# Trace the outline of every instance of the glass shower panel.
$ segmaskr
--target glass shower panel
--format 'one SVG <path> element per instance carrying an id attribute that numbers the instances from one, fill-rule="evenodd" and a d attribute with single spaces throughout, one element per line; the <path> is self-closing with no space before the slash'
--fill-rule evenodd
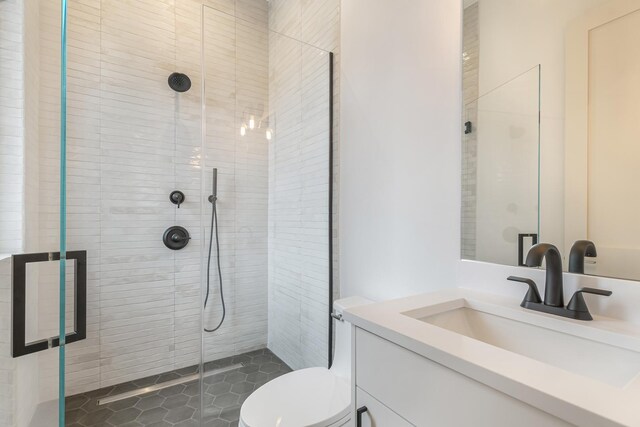
<path id="1" fill-rule="evenodd" d="M 206 301 L 203 318 L 204 328 L 211 331 L 203 334 L 203 354 L 205 362 L 215 360 L 264 347 L 267 334 L 267 313 L 266 300 L 267 278 L 267 229 L 268 175 L 267 142 L 264 135 L 268 102 L 267 74 L 268 70 L 268 44 L 266 22 L 262 25 L 243 21 L 221 11 L 204 7 L 203 43 L 205 131 L 203 141 L 203 204 L 202 221 L 206 245 L 203 250 L 204 264 L 203 290 Z M 216 227 L 211 228 L 212 205 L 207 199 L 213 192 L 213 169 L 217 173 Z M 224 321 L 219 276 L 221 276 L 224 301 Z"/>
<path id="2" fill-rule="evenodd" d="M 462 192 L 462 254 L 464 258 L 509 265 L 521 265 L 528 249 L 539 238 L 539 145 L 540 67 L 536 67 L 465 105 L 465 134 L 463 139 Z"/>
<path id="3" fill-rule="evenodd" d="M 81 318 L 84 304 L 82 300 L 84 281 L 84 253 L 65 251 L 65 170 L 65 84 L 67 68 L 64 61 L 66 1 L 48 2 L 3 2 L 0 6 L 0 58 L 0 75 L 4 83 L 0 97 L 1 128 L 0 133 L 0 195 L 3 201 L 0 211 L 0 339 L 0 424 L 4 426 L 65 426 L 65 334 L 67 345 L 81 339 L 85 331 Z"/>
<path id="4" fill-rule="evenodd" d="M 330 123 L 331 98 L 330 93 L 330 53 L 274 32 L 270 32 L 270 118 L 273 123 L 274 136 L 269 145 L 270 179 L 269 188 L 269 236 L 270 240 L 269 265 L 269 329 L 270 349 L 283 357 L 286 363 L 294 369 L 328 365 L 328 320 L 330 291 L 329 244 Z"/>
<path id="5" fill-rule="evenodd" d="M 203 7 L 203 28 L 202 57 L 204 86 L 203 107 L 204 112 L 202 150 L 204 156 L 202 176 L 202 214 L 203 236 L 202 321 L 203 379 L 202 383 L 203 423 L 225 423 L 229 420 L 237 422 L 241 403 L 268 374 L 259 372 L 261 364 L 271 361 L 271 353 L 264 350 L 267 345 L 268 233 L 268 149 L 267 130 L 269 126 L 268 107 L 268 28 L 265 2 L 264 7 L 251 22 L 210 7 Z M 212 217 L 214 205 L 209 200 L 215 189 L 215 223 Z M 217 180 L 213 182 L 214 170 Z"/>
<path id="6" fill-rule="evenodd" d="M 203 422 L 237 421 L 242 403 L 249 394 L 268 381 L 294 369 L 315 366 L 327 366 L 329 338 L 329 277 L 330 87 L 330 53 L 269 30 L 266 2 L 263 10 L 257 10 L 251 20 L 209 7 L 203 7 L 203 34 L 202 55 L 204 88 L 203 109 L 202 229 L 203 369 Z"/>
<path id="7" fill-rule="evenodd" d="M 200 39 L 201 5 L 191 1 L 176 2 L 169 7 L 159 7 L 157 2 L 106 0 L 99 2 L 71 2 L 69 6 L 68 65 L 67 250 L 86 250 L 87 282 L 87 338 L 68 345 L 66 363 L 67 423 L 110 425 L 199 422 L 199 367 L 201 354 L 200 265 L 201 155 L 200 86 Z M 168 80 L 175 72 L 186 75 L 192 86 L 173 89 Z M 179 205 L 171 195 L 177 190 L 185 196 Z"/>

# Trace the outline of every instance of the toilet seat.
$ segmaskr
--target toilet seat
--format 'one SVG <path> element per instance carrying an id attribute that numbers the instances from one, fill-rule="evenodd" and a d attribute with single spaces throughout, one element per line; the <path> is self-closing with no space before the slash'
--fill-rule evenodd
<path id="1" fill-rule="evenodd" d="M 286 374 L 267 383 L 262 386 L 249 396 L 242 406 L 240 416 L 240 427 L 327 427 L 343 425 L 349 413 L 350 399 L 350 385 L 348 380 L 338 377 L 326 368 L 309 368 Z"/>

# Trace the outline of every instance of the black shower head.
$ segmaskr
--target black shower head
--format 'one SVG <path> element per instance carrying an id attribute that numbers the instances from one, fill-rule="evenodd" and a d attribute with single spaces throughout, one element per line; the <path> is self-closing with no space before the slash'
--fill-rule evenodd
<path id="1" fill-rule="evenodd" d="M 178 92 L 184 92 L 188 91 L 191 87 L 191 81 L 189 77 L 185 74 L 174 72 L 169 76 L 168 81 L 169 86 L 174 90 Z"/>

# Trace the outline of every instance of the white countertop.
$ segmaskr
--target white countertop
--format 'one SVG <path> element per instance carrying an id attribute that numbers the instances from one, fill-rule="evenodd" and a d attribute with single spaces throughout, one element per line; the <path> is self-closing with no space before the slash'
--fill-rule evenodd
<path id="1" fill-rule="evenodd" d="M 577 426 L 640 426 L 640 375 L 624 386 L 617 387 L 543 363 L 533 359 L 433 325 L 407 315 L 408 312 L 429 314 L 429 308 L 439 304 L 459 304 L 461 300 L 477 309 L 491 308 L 490 313 L 537 326 L 628 349 L 640 353 L 640 326 L 617 320 L 594 315 L 594 320 L 589 322 L 572 320 L 520 308 L 520 300 L 464 289 L 454 289 L 351 308 L 345 311 L 344 318 L 353 324 L 449 368 Z M 616 360 L 606 361 L 615 365 Z"/>

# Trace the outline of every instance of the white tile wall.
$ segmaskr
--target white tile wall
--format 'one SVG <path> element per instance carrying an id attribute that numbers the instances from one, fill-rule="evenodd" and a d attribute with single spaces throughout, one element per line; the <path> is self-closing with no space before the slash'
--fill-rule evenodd
<path id="1" fill-rule="evenodd" d="M 27 427 L 37 404 L 39 403 L 37 391 L 38 387 L 38 356 L 34 354 L 20 357 L 16 359 L 12 358 L 10 341 L 11 337 L 11 257 L 0 258 L 0 425 L 14 427 Z"/>
<path id="2" fill-rule="evenodd" d="M 23 141 L 24 135 L 24 68 L 23 37 L 24 31 L 23 0 L 8 0 L 0 2 L 0 190 L 4 200 L 0 205 L 0 254 L 21 252 L 23 244 L 23 225 L 22 214 L 24 177 L 23 179 L 24 149 Z"/>
<path id="3" fill-rule="evenodd" d="M 329 51 L 337 50 L 339 35 L 339 2 L 330 0 L 317 2 L 285 0 L 270 1 L 269 19 L 271 30 L 269 49 L 270 55 L 270 114 L 276 125 L 276 136 L 270 145 L 269 234 L 269 347 L 294 369 L 327 365 L 329 255 L 327 251 L 328 244 L 329 150 Z"/>
<path id="4" fill-rule="evenodd" d="M 476 3 L 464 9 L 463 22 L 463 110 L 464 120 L 472 122 L 473 133 L 463 136 L 462 157 L 462 180 L 461 245 L 461 256 L 465 259 L 476 259 L 476 214 L 477 192 L 477 135 L 478 109 L 477 100 L 479 96 L 479 50 L 480 46 L 478 29 L 479 3 Z"/>
<path id="5" fill-rule="evenodd" d="M 14 388 L 15 368 L 14 361 L 11 357 L 10 352 L 11 326 L 11 285 L 10 262 L 10 258 L 0 259 L 0 425 L 7 426 L 14 426 Z"/>
<path id="6" fill-rule="evenodd" d="M 30 227 L 37 219 L 37 137 L 38 127 L 36 114 L 38 97 L 37 31 L 33 32 L 33 23 L 37 23 L 37 2 L 6 1 L 0 3 L 0 86 L 1 90 L 0 101 L 0 192 L 4 200 L 0 209 L 0 253 L 17 253 L 33 250 L 37 242 L 36 227 Z M 32 392 L 38 388 L 37 356 L 28 356 L 15 360 L 10 357 L 11 318 L 10 259 L 0 255 L 0 425 L 26 426 L 38 400 L 37 393 Z M 37 322 L 36 310 L 28 313 L 28 328 Z M 30 292 L 28 299 L 32 301 L 38 296 Z"/>

